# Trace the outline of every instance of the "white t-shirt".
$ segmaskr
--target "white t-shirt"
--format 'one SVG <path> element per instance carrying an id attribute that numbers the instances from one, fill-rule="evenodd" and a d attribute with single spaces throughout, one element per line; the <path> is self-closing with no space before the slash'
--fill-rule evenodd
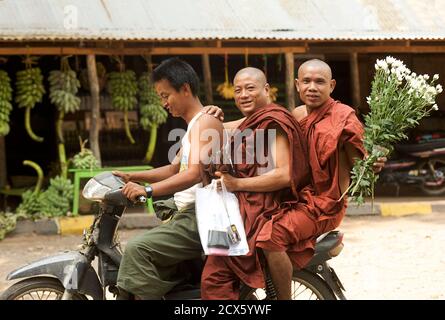
<path id="1" fill-rule="evenodd" d="M 190 154 L 191 144 L 189 140 L 190 133 L 192 128 L 195 123 L 203 113 L 199 112 L 192 119 L 189 123 L 187 129 L 186 133 L 183 137 L 181 141 L 182 156 L 180 162 L 180 168 L 179 172 L 185 171 L 188 167 Z M 179 211 L 186 209 L 194 205 L 195 201 L 195 195 L 196 189 L 202 187 L 202 183 L 199 183 L 185 190 L 178 192 L 174 193 L 174 201 Z"/>

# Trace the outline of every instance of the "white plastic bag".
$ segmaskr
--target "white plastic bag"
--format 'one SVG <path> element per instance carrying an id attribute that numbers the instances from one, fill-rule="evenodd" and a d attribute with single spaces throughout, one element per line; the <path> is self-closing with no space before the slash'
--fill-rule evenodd
<path id="1" fill-rule="evenodd" d="M 221 180 L 221 191 L 217 187 L 217 180 L 213 180 L 210 184 L 205 187 L 196 189 L 196 213 L 199 232 L 202 245 L 206 255 L 239 256 L 246 255 L 249 251 L 244 228 L 239 209 L 238 200 L 234 194 L 228 191 Z"/>

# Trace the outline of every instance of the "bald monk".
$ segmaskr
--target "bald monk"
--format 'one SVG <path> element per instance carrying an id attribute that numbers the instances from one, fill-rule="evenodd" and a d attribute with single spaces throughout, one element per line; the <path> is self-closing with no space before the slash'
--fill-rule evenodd
<path id="1" fill-rule="evenodd" d="M 291 283 L 293 267 L 302 268 L 309 261 L 313 254 L 316 237 L 337 227 L 343 219 L 346 208 L 346 199 L 338 201 L 350 183 L 350 174 L 355 158 L 362 158 L 365 152 L 362 144 L 363 134 L 363 129 L 352 108 L 333 100 L 330 96 L 336 84 L 329 66 L 321 60 L 309 60 L 299 67 L 296 85 L 302 101 L 306 104 L 293 110 L 292 114 L 300 123 L 307 141 L 312 180 L 312 187 L 301 190 L 299 196 L 300 203 L 291 210 L 279 220 L 271 221 L 264 224 L 257 238 L 257 247 L 262 248 L 266 256 L 274 284 L 277 290 L 278 299 L 291 299 Z M 374 171 L 379 173 L 387 158 L 380 158 L 374 165 Z M 311 226 L 306 217 L 312 221 L 312 234 L 310 239 L 304 239 L 306 229 Z M 215 108 L 208 108 L 206 112 L 222 117 L 221 111 Z M 236 121 L 227 125 L 236 125 Z"/>
<path id="2" fill-rule="evenodd" d="M 246 117 L 234 125 L 240 130 L 237 134 L 244 134 L 251 128 L 253 137 L 258 138 L 257 132 L 262 129 L 276 129 L 276 139 L 270 149 L 272 154 L 269 160 L 274 164 L 274 168 L 266 173 L 261 174 L 259 170 L 268 164 L 257 163 L 256 159 L 253 164 L 234 162 L 234 176 L 227 173 L 216 172 L 216 176 L 221 178 L 228 190 L 235 193 L 239 201 L 240 212 L 243 220 L 250 251 L 246 256 L 234 257 L 208 256 L 202 275 L 201 298 L 206 299 L 236 299 L 240 296 L 238 291 L 240 281 L 254 288 L 261 288 L 265 286 L 263 273 L 257 253 L 256 246 L 257 237 L 265 224 L 271 221 L 279 221 L 289 208 L 298 205 L 299 191 L 309 185 L 310 179 L 309 167 L 307 155 L 307 147 L 300 127 L 290 112 L 283 107 L 271 103 L 269 97 L 269 87 L 264 74 L 261 70 L 254 68 L 246 68 L 239 71 L 234 78 L 235 98 L 235 104 Z M 248 139 L 243 140 L 242 144 L 236 145 L 237 135 L 231 140 L 232 146 L 231 150 L 245 159 L 253 152 L 260 152 L 264 154 L 264 150 L 253 150 L 246 145 Z M 298 231 L 304 239 L 311 239 L 315 226 L 311 219 L 303 217 L 302 224 L 308 225 Z"/>
<path id="3" fill-rule="evenodd" d="M 292 114 L 302 127 L 308 146 L 308 151 L 312 180 L 312 188 L 303 190 L 300 194 L 300 201 L 304 206 L 304 211 L 316 224 L 318 230 L 314 234 L 310 248 L 311 255 L 300 260 L 301 264 L 289 253 L 269 257 L 268 263 L 273 281 L 278 293 L 278 299 L 291 299 L 292 263 L 298 268 L 304 267 L 313 253 L 316 237 L 339 226 L 345 214 L 347 203 L 346 198 L 339 200 L 350 184 L 350 173 L 356 158 L 362 158 L 366 155 L 363 143 L 363 126 L 356 116 L 352 108 L 331 98 L 336 82 L 332 77 L 331 67 L 321 60 L 313 59 L 302 64 L 298 70 L 298 77 L 295 82 L 297 90 L 304 105 L 298 107 L 293 110 Z M 266 249 L 270 242 L 280 242 L 283 250 L 300 240 L 295 236 L 294 230 L 300 227 L 289 219 L 291 223 L 287 229 L 280 228 L 270 239 L 263 242 L 259 241 L 256 246 Z M 380 161 L 376 166 L 381 167 Z"/>

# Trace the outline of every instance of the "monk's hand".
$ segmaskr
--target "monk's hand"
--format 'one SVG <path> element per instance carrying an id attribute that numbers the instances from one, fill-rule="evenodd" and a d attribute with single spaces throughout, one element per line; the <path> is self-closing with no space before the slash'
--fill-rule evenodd
<path id="1" fill-rule="evenodd" d="M 216 171 L 215 174 L 216 177 L 219 177 L 221 182 L 224 183 L 225 186 L 228 192 L 229 191 L 230 192 L 239 191 L 239 180 L 241 179 L 234 177 L 228 173 L 223 173 L 219 171 Z M 220 184 L 218 184 L 218 189 L 220 188 Z"/>
<path id="2" fill-rule="evenodd" d="M 208 105 L 203 107 L 203 111 L 202 112 L 213 116 L 221 121 L 224 121 L 224 114 L 222 110 L 222 109 L 217 106 L 212 105 Z"/>
<path id="3" fill-rule="evenodd" d="M 387 158 L 385 157 L 381 157 L 377 158 L 376 162 L 373 163 L 373 172 L 377 174 L 378 173 L 380 173 L 383 168 L 384 167 L 386 162 L 387 162 Z"/>
<path id="4" fill-rule="evenodd" d="M 122 193 L 129 199 L 134 202 L 136 201 L 139 196 L 147 196 L 147 194 L 144 187 L 136 183 L 132 182 L 129 182 L 125 184 L 125 185 L 122 189 Z"/>
<path id="5" fill-rule="evenodd" d="M 125 183 L 127 183 L 131 181 L 131 175 L 129 173 L 125 173 L 120 171 L 112 171 L 112 174 L 116 176 L 121 178 L 124 182 Z"/>

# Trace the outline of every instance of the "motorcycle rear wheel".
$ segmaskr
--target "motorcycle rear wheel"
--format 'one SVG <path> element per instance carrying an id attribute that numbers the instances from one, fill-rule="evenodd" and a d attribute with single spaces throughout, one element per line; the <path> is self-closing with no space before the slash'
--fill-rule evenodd
<path id="1" fill-rule="evenodd" d="M 58 279 L 47 277 L 37 277 L 33 278 L 30 278 L 17 282 L 7 289 L 4 293 L 0 295 L 0 300 L 59 300 L 61 299 L 65 289 Z M 83 295 L 75 293 L 72 297 L 73 300 L 89 300 Z"/>
<path id="2" fill-rule="evenodd" d="M 312 273 L 305 270 L 294 270 L 292 281 L 291 294 L 292 292 L 292 300 L 336 300 L 336 296 L 322 278 Z M 246 298 L 243 298 L 243 290 L 240 295 L 241 299 L 252 300 L 265 300 L 269 299 L 266 294 L 264 289 L 250 289 L 250 292 L 246 296 Z"/>
<path id="3" fill-rule="evenodd" d="M 434 168 L 434 170 L 438 170 L 444 173 L 445 175 L 445 159 L 439 158 L 441 159 L 431 159 L 424 161 L 419 164 L 418 169 L 421 170 L 423 169 L 428 171 L 429 173 L 430 169 L 429 165 L 431 162 L 431 164 Z M 437 186 L 431 186 L 424 183 L 419 186 L 421 190 L 425 195 L 432 196 L 438 196 L 445 195 L 445 180 L 441 185 Z"/>
<path id="4" fill-rule="evenodd" d="M 323 279 L 316 275 L 310 272 L 303 270 L 294 270 L 292 282 L 292 300 L 336 300 L 336 297 L 330 288 Z"/>

